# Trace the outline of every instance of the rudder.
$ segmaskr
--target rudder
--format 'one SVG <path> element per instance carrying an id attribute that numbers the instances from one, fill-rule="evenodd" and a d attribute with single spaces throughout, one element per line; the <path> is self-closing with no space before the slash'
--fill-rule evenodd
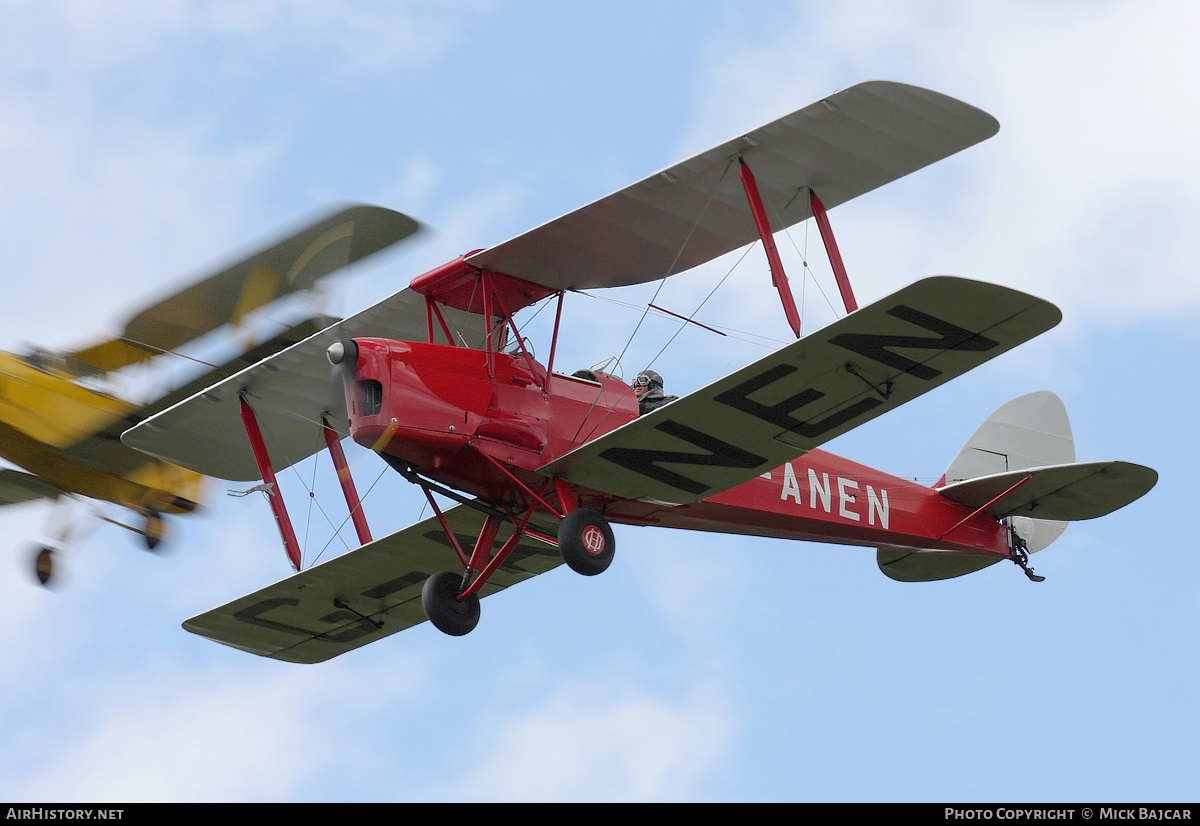
<path id="1" fill-rule="evenodd" d="M 982 423 L 953 459 L 936 488 L 972 479 L 1043 466 L 1069 464 L 1075 461 L 1074 441 L 1065 406 L 1053 392 L 1040 391 L 1016 398 L 1001 406 Z M 1003 560 L 957 553 L 878 548 L 877 563 L 883 573 L 894 580 L 909 582 L 945 580 L 974 572 Z M 1025 541 L 1027 550 L 1033 552 L 1045 549 L 1065 531 L 1068 522 L 1016 516 L 1004 519 Z"/>
<path id="2" fill-rule="evenodd" d="M 950 464 L 937 487 L 986 476 L 1032 468 L 1075 463 L 1076 455 L 1071 427 L 1065 406 L 1057 395 L 1048 391 L 1038 391 L 1014 399 L 1001 406 L 986 419 L 964 445 Z M 1066 530 L 1067 521 L 1034 519 L 1026 516 L 1008 517 L 1008 522 L 1025 541 L 1028 552 L 1037 552 L 1047 547 Z"/>

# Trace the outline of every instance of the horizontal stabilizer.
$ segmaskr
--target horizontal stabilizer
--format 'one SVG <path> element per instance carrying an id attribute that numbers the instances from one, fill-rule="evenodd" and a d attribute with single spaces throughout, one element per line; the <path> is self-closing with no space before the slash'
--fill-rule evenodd
<path id="1" fill-rule="evenodd" d="M 922 280 L 853 313 L 713 383 L 590 442 L 538 469 L 545 475 L 624 498 L 673 504 L 688 503 L 724 491 L 788 462 L 832 438 L 881 415 L 1055 326 L 1062 316 L 1049 302 L 1005 287 L 941 275 Z"/>
<path id="2" fill-rule="evenodd" d="M 56 498 L 62 493 L 60 489 L 30 474 L 11 469 L 0 469 L 0 506 L 17 504 L 25 502 L 48 498 Z"/>
<path id="3" fill-rule="evenodd" d="M 1159 478 L 1155 470 L 1139 465 L 1117 460 L 1067 464 L 1013 471 L 963 481 L 940 488 L 939 493 L 953 501 L 975 508 L 982 507 L 1027 477 L 1027 481 L 985 508 L 986 512 L 997 519 L 1012 516 L 1023 516 L 1046 520 L 1074 521 L 1101 517 L 1135 501 L 1153 488 Z"/>
<path id="4" fill-rule="evenodd" d="M 432 573 L 462 567 L 435 516 L 183 622 L 184 629 L 212 640 L 262 656 L 295 663 L 318 663 L 426 621 L 420 600 L 423 583 Z M 483 597 L 559 565 L 563 561 L 555 548 L 527 537 L 520 542 L 480 592 Z M 444 513 L 461 546 L 472 547 L 485 518 L 482 513 L 462 505 Z M 498 539 L 502 542 L 512 533 L 512 525 L 504 525 Z M 540 527 L 553 537 L 554 527 Z"/>
<path id="5" fill-rule="evenodd" d="M 877 552 L 877 563 L 881 571 L 891 579 L 903 582 L 919 582 L 945 580 L 969 574 L 1003 561 L 1003 557 L 971 555 L 950 552 L 930 551 L 917 551 L 881 548 Z"/>

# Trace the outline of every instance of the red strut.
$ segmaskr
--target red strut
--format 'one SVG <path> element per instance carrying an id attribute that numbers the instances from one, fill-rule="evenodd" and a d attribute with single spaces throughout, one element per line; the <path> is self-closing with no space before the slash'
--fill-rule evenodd
<path id="1" fill-rule="evenodd" d="M 835 278 L 844 303 L 847 314 L 857 310 L 857 304 L 855 300 L 844 264 L 841 257 L 824 207 L 813 189 L 809 186 L 810 196 L 810 205 L 820 231 Z"/>
<path id="2" fill-rule="evenodd" d="M 371 542 L 372 538 L 350 470 L 340 443 L 340 435 L 323 419 L 323 432 L 329 452 L 333 461 L 360 544 L 364 545 Z"/>
<path id="3" fill-rule="evenodd" d="M 743 159 L 739 158 L 739 162 L 742 182 L 758 233 L 764 245 L 773 280 L 781 299 L 787 319 L 795 335 L 800 338 L 801 322 L 783 266 L 778 253 L 768 219 L 753 174 Z"/>
<path id="4" fill-rule="evenodd" d="M 290 562 L 294 570 L 299 572 L 301 564 L 301 552 L 283 500 L 255 414 L 244 398 L 240 398 L 241 416 L 261 477 L 268 487 L 267 494 L 273 512 Z"/>

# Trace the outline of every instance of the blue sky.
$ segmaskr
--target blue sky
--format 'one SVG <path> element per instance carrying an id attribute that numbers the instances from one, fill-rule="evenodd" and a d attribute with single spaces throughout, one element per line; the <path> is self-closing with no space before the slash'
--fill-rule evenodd
<path id="1" fill-rule="evenodd" d="M 1048 580 L 1035 586 L 1007 563 L 952 582 L 905 585 L 884 578 L 867 549 L 618 527 L 618 561 L 594 580 L 559 569 L 485 601 L 480 628 L 457 640 L 423 626 L 315 668 L 272 663 L 182 632 L 180 621 L 288 573 L 269 511 L 259 498 L 230 499 L 216 482 L 205 514 L 176 522 L 171 550 L 151 556 L 122 530 L 83 519 L 62 588 L 48 594 L 31 583 L 30 556 L 51 515 L 37 504 L 0 512 L 9 550 L 0 559 L 0 799 L 49 801 L 670 800 L 1195 801 L 1200 732 L 1194 701 L 1200 580 L 1191 513 L 1200 281 L 1195 265 L 1200 165 L 1195 159 L 1198 12 L 1183 2 L 828 3 L 612 2 L 587 7 L 547 2 L 5 2 L 0 40 L 0 229 L 5 255 L 2 347 L 79 345 L 111 332 L 138 307 L 339 202 L 373 202 L 412 214 L 432 231 L 339 280 L 329 309 L 349 314 L 457 254 L 496 243 L 849 84 L 874 77 L 928 86 L 991 111 L 1002 130 L 989 142 L 831 212 L 860 304 L 931 274 L 950 273 L 1020 288 L 1058 303 L 1065 317 L 1059 328 L 827 446 L 853 460 L 932 484 L 980 421 L 1013 396 L 1049 388 L 1067 403 L 1080 459 L 1120 458 L 1156 467 L 1161 481 L 1148 497 L 1105 519 L 1075 524 L 1032 564 Z M 700 319 L 785 341 L 788 329 L 760 257 L 751 253 Z M 655 364 L 674 393 L 693 389 L 767 352 L 759 340 L 724 340 L 690 327 Z M 569 299 L 559 365 L 592 364 L 621 350 L 637 321 L 637 311 L 583 296 Z M 415 521 L 423 502 L 387 476 L 367 502 L 376 533 Z M 662 305 L 688 310 L 734 263 L 724 260 L 666 286 Z M 651 325 L 630 345 L 627 374 L 651 360 L 675 327 Z M 807 328 L 833 317 L 808 280 L 804 288 Z M 350 457 L 363 488 L 383 465 L 360 451 Z M 824 255 L 814 248 L 815 283 L 834 295 Z M 613 296 L 636 305 L 649 294 L 633 288 Z M 805 248 L 803 227 L 779 246 Z"/>

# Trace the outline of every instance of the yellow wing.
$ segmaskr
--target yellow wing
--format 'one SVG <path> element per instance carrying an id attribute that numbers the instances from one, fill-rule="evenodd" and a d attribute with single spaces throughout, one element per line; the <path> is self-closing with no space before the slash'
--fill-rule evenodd
<path id="1" fill-rule="evenodd" d="M 238 323 L 246 314 L 292 293 L 311 289 L 317 280 L 411 235 L 419 229 L 417 222 L 401 213 L 375 206 L 354 206 L 330 215 L 287 238 L 143 310 L 130 319 L 119 337 L 70 353 L 86 372 L 117 370 L 174 349 L 228 323 Z"/>

